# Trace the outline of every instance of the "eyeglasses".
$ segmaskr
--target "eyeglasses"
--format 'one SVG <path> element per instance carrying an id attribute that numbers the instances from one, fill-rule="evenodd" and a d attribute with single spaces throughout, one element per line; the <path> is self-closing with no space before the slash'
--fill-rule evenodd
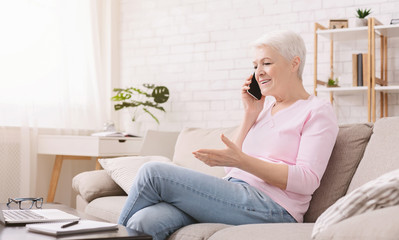
<path id="1" fill-rule="evenodd" d="M 11 199 L 13 198 L 8 198 L 8 202 L 7 204 L 8 208 L 10 204 L 13 203 L 19 204 L 18 205 L 20 210 L 28 209 L 31 209 L 35 204 L 36 208 L 42 208 L 43 203 L 43 199 L 42 197 L 40 198 L 17 198 Z"/>

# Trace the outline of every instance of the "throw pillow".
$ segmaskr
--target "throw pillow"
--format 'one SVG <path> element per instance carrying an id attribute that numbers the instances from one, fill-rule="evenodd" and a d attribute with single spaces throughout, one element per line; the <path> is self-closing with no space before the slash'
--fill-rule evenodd
<path id="1" fill-rule="evenodd" d="M 378 120 L 374 123 L 373 133 L 364 153 L 364 156 L 360 162 L 348 188 L 348 192 L 350 192 L 362 185 L 393 169 L 399 168 L 399 160 L 398 162 L 399 150 L 398 146 L 399 140 L 399 133 L 399 117 L 385 117 Z"/>
<path id="2" fill-rule="evenodd" d="M 179 135 L 176 143 L 175 148 L 173 159 L 174 163 L 180 166 L 185 167 L 207 174 L 217 177 L 221 177 L 225 176 L 225 172 L 223 167 L 210 167 L 193 156 L 192 152 L 201 149 L 222 149 L 226 148 L 226 147 L 220 138 L 222 133 L 226 135 L 229 139 L 233 140 L 237 127 L 233 127 L 229 128 L 215 128 L 211 129 L 199 128 L 187 128 L 183 129 Z"/>
<path id="3" fill-rule="evenodd" d="M 72 186 L 75 191 L 80 194 L 82 198 L 89 202 L 90 202 L 94 199 L 106 196 L 124 195 L 125 193 L 106 172 L 105 170 L 99 170 L 97 171 L 89 171 L 80 173 L 73 178 L 72 182 Z"/>
<path id="4" fill-rule="evenodd" d="M 98 160 L 103 168 L 112 179 L 128 194 L 139 169 L 144 163 L 153 161 L 166 162 L 171 162 L 167 157 L 159 156 L 128 156 L 130 157 L 107 158 Z"/>
<path id="5" fill-rule="evenodd" d="M 399 169 L 385 174 L 378 178 L 363 185 L 340 199 L 323 213 L 317 220 L 314 226 L 312 234 L 312 238 L 315 239 L 319 233 L 323 231 L 332 225 L 350 217 L 366 212 L 385 207 L 397 205 L 399 204 Z"/>
<path id="6" fill-rule="evenodd" d="M 307 212 L 304 217 L 304 222 L 315 222 L 320 215 L 340 198 L 346 194 L 349 185 L 359 163 L 362 158 L 368 142 L 372 133 L 373 125 L 369 123 L 363 124 L 346 124 L 340 126 L 335 146 L 334 147 L 326 170 L 321 180 L 320 186 L 314 193 Z"/>
<path id="7" fill-rule="evenodd" d="M 327 240 L 335 239 L 356 240 L 397 240 L 399 235 L 399 230 L 398 226 L 399 222 L 399 205 L 396 206 L 388 207 L 368 212 L 351 217 L 329 227 L 317 235 L 317 240 Z"/>

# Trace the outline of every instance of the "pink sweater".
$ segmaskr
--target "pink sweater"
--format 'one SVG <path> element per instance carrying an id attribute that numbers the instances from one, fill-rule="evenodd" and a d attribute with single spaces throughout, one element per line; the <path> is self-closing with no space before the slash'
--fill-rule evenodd
<path id="1" fill-rule="evenodd" d="M 252 174 L 236 168 L 225 168 L 227 173 L 227 177 L 232 177 L 240 179 L 244 181 L 265 193 L 276 202 L 287 210 L 298 222 L 303 222 L 303 216 L 307 210 L 313 193 L 318 188 L 327 165 L 338 134 L 338 127 L 336 117 L 330 103 L 311 95 L 307 100 L 299 100 L 289 107 L 278 112 L 272 116 L 271 109 L 275 102 L 274 98 L 267 97 L 264 107 L 257 120 L 248 133 L 243 143 L 242 151 L 247 154 L 256 158 L 275 163 L 283 163 L 288 165 L 288 178 L 286 190 L 282 190 L 267 183 Z"/>

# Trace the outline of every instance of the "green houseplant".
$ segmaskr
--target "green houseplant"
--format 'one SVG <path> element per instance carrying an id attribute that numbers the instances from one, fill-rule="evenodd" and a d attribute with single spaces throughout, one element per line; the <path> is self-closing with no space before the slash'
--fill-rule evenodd
<path id="1" fill-rule="evenodd" d="M 367 26 L 367 19 L 365 19 L 367 16 L 371 14 L 371 9 L 362 9 L 358 8 L 356 11 L 356 22 L 355 20 L 356 26 Z"/>
<path id="2" fill-rule="evenodd" d="M 339 87 L 338 83 L 339 81 L 339 79 L 338 78 L 332 79 L 334 78 L 329 78 L 327 83 L 327 87 Z"/>
<path id="3" fill-rule="evenodd" d="M 371 9 L 363 9 L 363 10 L 359 8 L 356 11 L 357 15 L 355 16 L 358 18 L 363 19 L 369 15 L 371 14 Z"/>
<path id="4" fill-rule="evenodd" d="M 169 91 L 167 87 L 163 86 L 157 86 L 153 84 L 142 84 L 143 88 L 134 87 L 122 88 L 116 88 L 112 90 L 117 93 L 110 99 L 113 101 L 118 102 L 113 106 L 116 111 L 126 108 L 133 109 L 132 114 L 132 121 L 135 122 L 140 114 L 145 113 L 149 115 L 159 124 L 159 120 L 149 109 L 155 109 L 160 111 L 165 112 L 165 109 L 160 105 L 166 102 L 169 98 Z"/>

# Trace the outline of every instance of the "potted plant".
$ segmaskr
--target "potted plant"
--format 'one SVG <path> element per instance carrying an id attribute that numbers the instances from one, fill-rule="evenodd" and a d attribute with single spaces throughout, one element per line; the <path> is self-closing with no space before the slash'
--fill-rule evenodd
<path id="1" fill-rule="evenodd" d="M 153 108 L 154 109 L 165 112 L 165 109 L 160 105 L 166 102 L 169 98 L 169 91 L 167 87 L 163 86 L 157 86 L 153 84 L 143 84 L 143 89 L 135 87 L 121 88 L 116 88 L 112 90 L 117 93 L 110 99 L 113 101 L 118 102 L 113 106 L 116 111 L 126 108 L 132 109 L 131 114 L 131 119 L 134 123 L 140 115 L 145 113 L 152 117 L 159 125 L 159 119 L 151 112 Z"/>
<path id="2" fill-rule="evenodd" d="M 327 83 L 327 87 L 339 87 L 338 82 L 339 82 L 338 78 L 332 79 L 334 78 L 329 78 Z"/>
<path id="3" fill-rule="evenodd" d="M 362 9 L 358 8 L 356 11 L 356 18 L 355 22 L 356 26 L 367 26 L 367 21 L 366 17 L 371 14 L 371 9 Z"/>

